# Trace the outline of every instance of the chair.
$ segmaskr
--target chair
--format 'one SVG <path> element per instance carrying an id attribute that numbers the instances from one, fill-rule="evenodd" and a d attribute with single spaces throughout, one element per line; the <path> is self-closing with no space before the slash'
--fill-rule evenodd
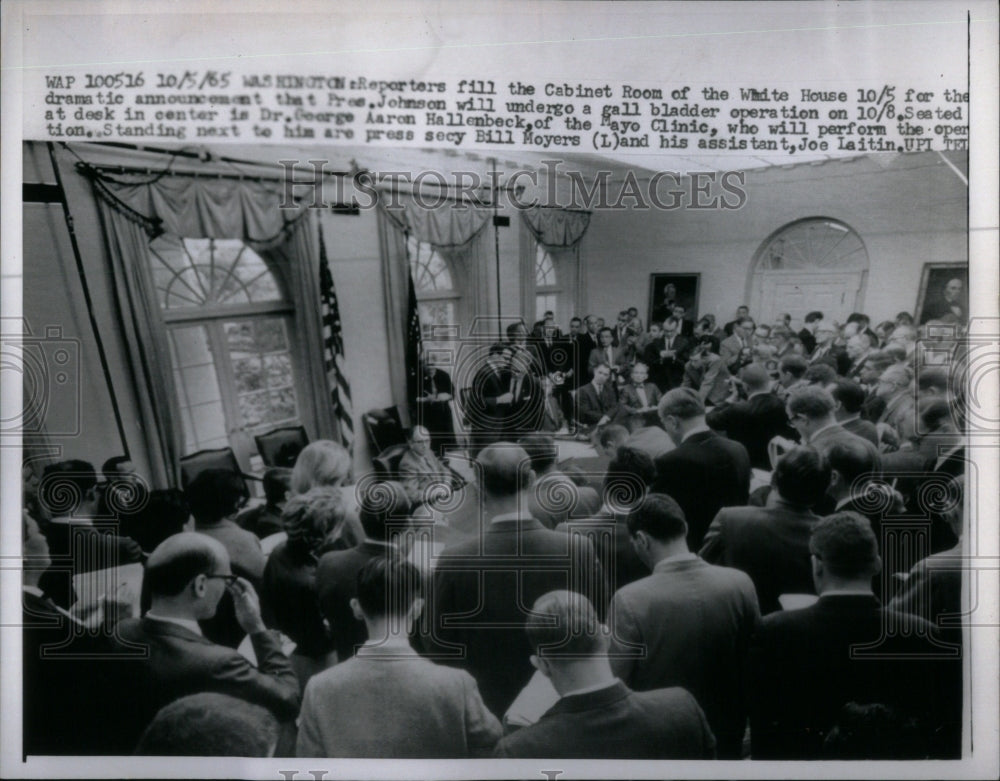
<path id="1" fill-rule="evenodd" d="M 264 464 L 269 467 L 281 467 L 292 468 L 298 455 L 309 443 L 309 438 L 303 425 L 278 428 L 254 437 L 255 444 Z"/>
<path id="2" fill-rule="evenodd" d="M 243 478 L 244 498 L 249 501 L 251 493 L 245 480 L 262 480 L 257 476 L 243 473 L 234 452 L 231 447 L 214 449 L 205 449 L 180 458 L 182 488 L 186 489 L 199 474 L 208 469 L 220 469 L 232 472 Z"/>
<path id="3" fill-rule="evenodd" d="M 397 406 L 387 408 L 370 410 L 363 415 L 363 420 L 372 451 L 380 454 L 391 446 L 406 443 L 408 435 L 402 425 Z"/>
<path id="4" fill-rule="evenodd" d="M 382 479 L 398 479 L 399 464 L 403 455 L 408 450 L 408 445 L 404 443 L 392 445 L 372 458 L 373 468 L 376 475 Z"/>

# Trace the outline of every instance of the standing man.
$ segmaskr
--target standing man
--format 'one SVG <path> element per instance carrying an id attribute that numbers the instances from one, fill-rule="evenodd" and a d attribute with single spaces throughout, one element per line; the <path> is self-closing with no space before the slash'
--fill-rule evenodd
<path id="1" fill-rule="evenodd" d="M 512 348 L 499 342 L 490 346 L 486 360 L 474 376 L 468 397 L 468 407 L 464 412 L 467 417 L 472 436 L 472 448 L 475 450 L 499 438 L 502 431 L 507 408 L 510 402 L 510 361 L 513 354 Z"/>
<path id="2" fill-rule="evenodd" d="M 730 568 L 710 565 L 689 550 L 686 541 L 688 532 L 683 511 L 671 497 L 651 492 L 629 515 L 627 522 L 634 549 L 653 574 L 624 586 L 614 596 L 611 610 L 614 632 L 612 643 L 612 669 L 625 684 L 639 691 L 675 686 L 686 688 L 698 700 L 716 737 L 719 759 L 739 759 L 747 715 L 743 667 L 745 656 L 760 614 L 752 581 L 745 573 Z"/>
<path id="3" fill-rule="evenodd" d="M 687 541 L 690 550 L 699 550 L 705 533 L 720 508 L 724 506 L 745 505 L 748 501 L 751 469 L 749 457 L 744 446 L 712 432 L 705 420 L 705 408 L 697 394 L 685 387 L 667 392 L 660 401 L 658 412 L 664 428 L 678 447 L 656 459 L 657 477 L 652 487 L 653 492 L 666 494 L 676 500 L 683 510 L 687 525 Z"/>
<path id="4" fill-rule="evenodd" d="M 806 314 L 803 327 L 798 334 L 799 338 L 802 342 L 804 349 L 804 355 L 809 358 L 815 349 L 817 342 L 815 335 L 818 325 L 824 318 L 822 311 L 812 311 Z"/>
<path id="5" fill-rule="evenodd" d="M 715 337 L 702 336 L 700 344 L 692 351 L 685 367 L 682 387 L 696 391 L 703 403 L 714 406 L 723 402 L 731 392 L 731 375 L 723 360 L 715 351 Z"/>
<path id="6" fill-rule="evenodd" d="M 644 356 L 647 363 L 651 368 L 652 379 L 663 392 L 679 386 L 683 382 L 685 366 L 693 346 L 692 339 L 679 333 L 680 324 L 678 320 L 671 316 L 664 321 L 662 338 L 651 342 L 647 347 Z"/>

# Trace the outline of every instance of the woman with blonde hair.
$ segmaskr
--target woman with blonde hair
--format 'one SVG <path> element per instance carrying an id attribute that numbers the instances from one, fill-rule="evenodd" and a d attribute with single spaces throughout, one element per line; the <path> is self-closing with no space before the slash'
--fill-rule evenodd
<path id="1" fill-rule="evenodd" d="M 325 487 L 338 490 L 347 504 L 344 521 L 330 537 L 325 547 L 326 550 L 351 548 L 365 538 L 360 523 L 356 499 L 350 490 L 352 458 L 347 449 L 335 442 L 328 440 L 318 440 L 306 446 L 297 457 L 291 476 L 290 487 L 291 495 L 304 494 L 317 487 Z"/>

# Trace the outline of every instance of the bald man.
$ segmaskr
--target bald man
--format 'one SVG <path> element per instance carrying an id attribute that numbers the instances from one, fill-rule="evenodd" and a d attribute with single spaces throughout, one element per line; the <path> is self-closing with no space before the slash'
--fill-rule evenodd
<path id="1" fill-rule="evenodd" d="M 511 442 L 498 442 L 480 452 L 477 462 L 484 529 L 478 536 L 444 549 L 435 567 L 430 617 L 432 636 L 424 638 L 424 648 L 433 661 L 463 667 L 475 677 L 487 707 L 501 717 L 534 673 L 529 658 L 532 652 L 524 628 L 533 602 L 548 591 L 571 588 L 586 594 L 602 617 L 609 599 L 600 565 L 589 540 L 582 535 L 568 535 L 545 528 L 526 508 L 536 480 L 527 451 Z M 535 497 L 542 504 L 558 500 L 556 496 L 547 495 Z"/>
<path id="2" fill-rule="evenodd" d="M 261 618 L 258 596 L 250 582 L 232 574 L 228 555 L 224 546 L 215 539 L 196 532 L 186 532 L 169 537 L 154 550 L 146 564 L 144 584 L 151 598 L 151 606 L 142 619 L 127 619 L 118 625 L 118 636 L 126 648 L 147 647 L 147 658 L 126 662 L 136 673 L 151 682 L 150 705 L 152 712 L 173 700 L 186 695 L 209 691 L 230 695 L 266 707 L 281 721 L 289 721 L 297 717 L 300 701 L 300 687 L 289 661 L 282 651 L 277 633 L 268 631 Z M 223 594 L 228 589 L 233 597 L 237 621 L 250 637 L 257 660 L 256 668 L 245 657 L 228 647 L 216 644 L 202 636 L 198 621 L 213 617 Z"/>

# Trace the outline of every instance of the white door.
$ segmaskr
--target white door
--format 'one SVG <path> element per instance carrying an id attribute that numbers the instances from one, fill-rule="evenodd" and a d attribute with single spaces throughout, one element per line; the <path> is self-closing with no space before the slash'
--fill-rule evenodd
<path id="1" fill-rule="evenodd" d="M 791 316 L 794 328 L 800 327 L 804 317 L 810 311 L 821 311 L 825 318 L 843 323 L 849 314 L 857 310 L 859 295 L 863 280 L 864 271 L 835 273 L 792 271 L 760 271 L 754 278 L 754 298 L 751 312 L 758 322 L 771 324 L 777 315 L 788 312 Z"/>

